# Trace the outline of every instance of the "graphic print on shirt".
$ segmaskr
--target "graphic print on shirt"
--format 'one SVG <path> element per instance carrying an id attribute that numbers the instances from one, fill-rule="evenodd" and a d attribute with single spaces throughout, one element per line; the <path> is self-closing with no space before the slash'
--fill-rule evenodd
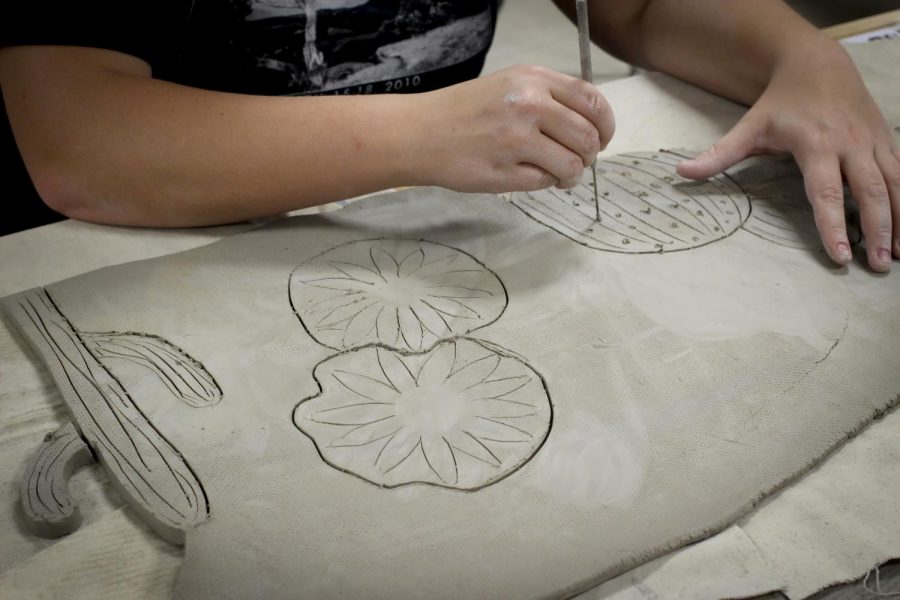
<path id="1" fill-rule="evenodd" d="M 257 86 L 267 92 L 296 95 L 339 93 L 383 93 L 431 89 L 445 85 L 448 73 L 440 76 L 440 71 L 455 67 L 466 71 L 453 79 L 459 80 L 477 76 L 493 35 L 495 7 L 489 0 L 230 0 L 231 22 L 224 32 L 217 23 L 208 23 L 210 37 L 219 37 L 229 62 L 239 61 L 236 71 L 252 74 Z M 224 67 L 221 53 L 215 61 Z"/>

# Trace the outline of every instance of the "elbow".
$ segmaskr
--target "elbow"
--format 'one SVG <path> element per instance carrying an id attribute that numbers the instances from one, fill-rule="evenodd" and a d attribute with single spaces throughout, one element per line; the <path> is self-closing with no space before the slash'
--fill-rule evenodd
<path id="1" fill-rule="evenodd" d="M 64 169 L 48 165 L 41 165 L 29 170 L 32 182 L 38 195 L 47 206 L 69 218 L 79 218 L 85 211 L 87 200 L 83 187 L 78 178 Z"/>
<path id="2" fill-rule="evenodd" d="M 61 161 L 37 161 L 37 164 L 29 165 L 28 170 L 37 194 L 48 207 L 69 218 L 94 223 L 110 223 L 115 220 L 101 204 L 101 198 L 91 184 L 89 176 L 74 163 Z"/>

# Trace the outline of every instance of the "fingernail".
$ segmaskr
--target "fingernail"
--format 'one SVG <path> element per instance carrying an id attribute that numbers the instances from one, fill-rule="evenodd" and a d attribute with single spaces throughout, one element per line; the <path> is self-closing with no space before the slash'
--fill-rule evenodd
<path id="1" fill-rule="evenodd" d="M 841 264 L 845 264 L 852 260 L 852 254 L 849 247 L 847 243 L 842 242 L 837 245 L 836 252 L 836 257 Z"/>
<path id="2" fill-rule="evenodd" d="M 881 248 L 883 249 L 879 249 L 877 254 L 879 262 L 888 265 L 891 263 L 891 254 L 889 250 L 885 248 Z"/>

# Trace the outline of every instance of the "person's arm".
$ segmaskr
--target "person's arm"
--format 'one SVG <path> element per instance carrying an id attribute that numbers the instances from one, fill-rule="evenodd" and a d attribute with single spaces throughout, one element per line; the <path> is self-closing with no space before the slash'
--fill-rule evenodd
<path id="1" fill-rule="evenodd" d="M 79 47 L 23 46 L 0 49 L 0 83 L 16 142 L 39 194 L 47 204 L 69 217 L 101 223 L 147 226 L 190 226 L 215 224 L 260 217 L 403 185 L 439 185 L 465 191 L 502 191 L 572 185 L 613 133 L 612 113 L 600 93 L 577 79 L 538 68 L 520 67 L 434 92 L 413 95 L 274 97 L 222 93 L 173 84 L 152 78 L 149 65 L 136 57 L 112 51 Z"/>
<path id="2" fill-rule="evenodd" d="M 860 206 L 869 264 L 877 271 L 889 271 L 892 253 L 900 259 L 900 154 L 887 125 L 846 52 L 779 0 L 589 0 L 595 41 L 610 52 L 638 66 L 664 71 L 728 98 L 753 106 L 735 128 L 712 148 L 680 166 L 679 174 L 697 179 L 713 176 L 755 153 L 791 152 L 802 170 L 818 228 L 830 257 L 842 265 L 852 260 L 844 219 L 843 174 Z M 572 14 L 571 0 L 554 0 L 566 12 Z"/>

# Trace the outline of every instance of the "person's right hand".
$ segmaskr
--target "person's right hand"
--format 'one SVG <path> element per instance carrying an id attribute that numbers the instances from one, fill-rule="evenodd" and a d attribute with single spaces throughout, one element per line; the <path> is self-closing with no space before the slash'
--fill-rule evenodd
<path id="1" fill-rule="evenodd" d="M 487 76 L 421 95 L 420 111 L 413 117 L 420 127 L 416 161 L 420 161 L 422 184 L 441 186 L 458 191 L 495 193 L 536 190 L 554 186 L 568 188 L 577 185 L 583 171 L 609 143 L 615 127 L 612 111 L 602 94 L 593 86 L 579 79 L 537 66 L 515 66 Z"/>

